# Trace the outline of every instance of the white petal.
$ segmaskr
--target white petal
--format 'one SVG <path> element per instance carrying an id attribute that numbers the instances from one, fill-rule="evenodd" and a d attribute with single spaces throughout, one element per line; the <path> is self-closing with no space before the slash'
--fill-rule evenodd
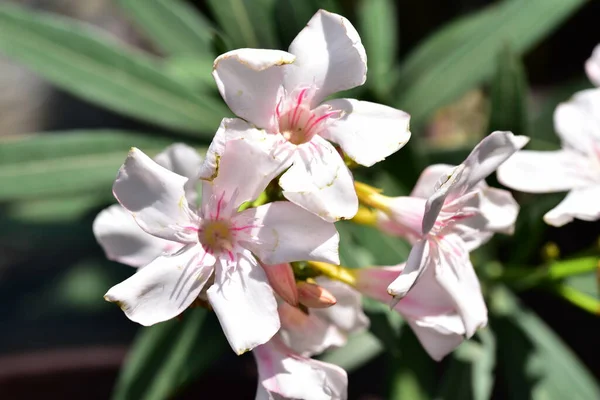
<path id="1" fill-rule="evenodd" d="M 479 208 L 486 221 L 486 225 L 484 229 L 490 231 L 507 234 L 514 234 L 514 227 L 519 211 L 519 205 L 515 200 L 510 192 L 500 189 L 487 187 L 481 190 L 479 197 Z"/>
<path id="2" fill-rule="evenodd" d="M 387 290 L 389 294 L 398 299 L 404 297 L 415 284 L 418 279 L 428 266 L 433 261 L 430 256 L 430 245 L 429 240 L 423 239 L 416 243 L 412 248 L 407 260 L 406 265 L 401 274 L 391 283 L 389 285 Z"/>
<path id="3" fill-rule="evenodd" d="M 274 337 L 270 342 L 255 349 L 253 353 L 257 362 L 259 377 L 259 384 L 265 391 L 259 390 L 259 394 L 266 392 L 275 398 L 318 400 L 347 400 L 347 374 L 343 369 L 337 366 L 304 357 L 293 353 L 288 347 L 284 345 L 278 337 Z"/>
<path id="4" fill-rule="evenodd" d="M 338 252 L 339 236 L 334 225 L 301 208 L 290 202 L 279 201 L 270 203 L 243 211 L 236 219 L 236 226 L 239 217 L 240 221 L 246 220 L 251 221 L 256 226 L 249 235 L 256 239 L 248 243 L 247 248 L 253 252 L 264 264 L 276 264 L 302 260 L 321 261 L 339 264 L 339 256 Z"/>
<path id="5" fill-rule="evenodd" d="M 154 159 L 158 164 L 176 173 L 189 179 L 185 186 L 185 190 L 188 203 L 196 205 L 198 194 L 196 190 L 198 183 L 200 169 L 203 160 L 196 150 L 191 147 L 181 143 L 175 143 L 167 148 L 157 155 Z"/>
<path id="6" fill-rule="evenodd" d="M 295 59 L 293 55 L 283 51 L 275 50 L 251 49 L 238 49 L 226 53 L 218 57 L 214 62 L 213 75 L 219 91 L 231 110 L 238 116 L 252 123 L 260 128 L 271 130 L 275 127 L 275 120 L 274 115 L 284 81 L 285 65 L 293 63 Z"/>
<path id="7" fill-rule="evenodd" d="M 591 82 L 596 86 L 600 86 L 600 45 L 597 45 L 594 49 L 592 54 L 590 58 L 586 61 L 585 65 L 585 69 L 588 76 Z"/>
<path id="8" fill-rule="evenodd" d="M 465 246 L 461 239 L 452 235 L 448 235 L 438 241 L 437 251 L 438 255 L 435 270 L 435 277 L 440 286 L 447 292 L 455 306 L 464 324 L 466 337 L 470 338 L 477 329 L 487 324 L 487 311 L 477 276 L 474 271 Z"/>
<path id="9" fill-rule="evenodd" d="M 200 167 L 199 174 L 199 178 L 203 180 L 210 181 L 216 178 L 219 167 L 220 159 L 225 149 L 226 143 L 230 140 L 241 138 L 252 135 L 257 129 L 247 122 L 238 118 L 223 118 L 219 127 L 207 151 L 205 159 Z"/>
<path id="10" fill-rule="evenodd" d="M 292 160 L 291 153 L 278 150 L 278 140 L 277 136 L 256 131 L 253 135 L 227 141 L 220 158 L 219 165 L 216 177 L 212 180 L 213 192 L 226 193 L 226 198 L 234 198 L 233 208 L 235 208 L 247 201 L 255 200 L 271 181 L 290 165 Z"/>
<path id="11" fill-rule="evenodd" d="M 434 192 L 426 201 L 421 230 L 423 235 L 426 235 L 433 227 L 439 216 L 439 215 L 447 200 L 453 200 L 462 193 L 467 190 L 467 186 L 464 182 L 465 166 L 462 164 L 455 167 L 440 177 L 434 188 Z"/>
<path id="12" fill-rule="evenodd" d="M 369 327 L 369 319 L 364 313 L 362 307 L 362 297 L 357 290 L 344 283 L 321 276 L 315 279 L 316 283 L 327 290 L 334 295 L 337 301 L 335 305 L 327 308 L 310 310 L 311 314 L 318 316 L 329 322 L 347 334 L 361 332 Z"/>
<path id="13" fill-rule="evenodd" d="M 388 213 L 377 212 L 377 227 L 382 230 L 392 235 L 403 237 L 411 242 L 415 242 L 422 237 L 421 228 L 425 210 L 426 201 L 422 198 L 402 196 L 389 199 L 388 206 Z"/>
<path id="14" fill-rule="evenodd" d="M 405 267 L 405 263 L 393 266 L 371 267 L 357 269 L 353 271 L 356 278 L 356 287 L 362 294 L 384 303 L 389 303 L 390 299 L 390 295 L 387 290 L 388 286 L 401 274 Z"/>
<path id="15" fill-rule="evenodd" d="M 462 323 L 458 315 L 452 315 L 450 316 L 440 316 L 416 321 L 408 320 L 409 324 L 424 348 L 430 356 L 432 358 L 437 361 L 441 360 L 461 344 L 465 337 L 459 332 L 454 332 L 460 329 Z"/>
<path id="16" fill-rule="evenodd" d="M 167 240 L 182 241 L 181 230 L 177 227 L 186 227 L 192 221 L 193 213 L 189 208 L 185 195 L 184 186 L 188 180 L 187 178 L 172 172 L 159 165 L 138 149 L 132 148 L 125 162 L 121 168 L 113 185 L 113 193 L 122 206 L 131 212 L 139 226 L 150 234 Z"/>
<path id="17" fill-rule="evenodd" d="M 204 252 L 200 245 L 190 245 L 174 255 L 159 257 L 136 273 L 131 277 L 110 289 L 105 296 L 105 300 L 117 303 L 130 319 L 145 326 L 151 325 L 174 318 L 186 309 L 197 297 L 212 273 L 215 258 Z"/>
<path id="18" fill-rule="evenodd" d="M 320 9 L 311 19 L 308 24 L 296 37 L 289 47 L 289 52 L 296 56 L 295 62 L 286 70 L 285 81 L 285 87 L 288 93 L 299 87 L 315 85 L 318 91 L 313 101 L 313 106 L 318 104 L 326 97 L 334 93 L 362 85 L 366 79 L 366 53 L 357 31 L 346 18 Z"/>
<path id="19" fill-rule="evenodd" d="M 281 321 L 281 328 L 280 333 L 283 341 L 293 350 L 303 356 L 310 356 L 321 353 L 331 347 L 342 347 L 346 342 L 346 335 L 342 332 L 333 324 L 328 321 L 321 318 L 315 313 L 316 309 L 309 309 L 309 315 L 303 311 L 286 303 L 282 303 L 279 308 L 279 313 Z"/>
<path id="20" fill-rule="evenodd" d="M 172 252 L 179 249 L 182 245 L 178 242 L 174 242 L 159 238 L 149 234 L 141 229 L 128 211 L 118 204 L 114 204 L 100 212 L 94 221 L 93 226 L 93 231 L 97 241 L 102 247 L 108 259 L 120 262 L 135 267 L 141 267 L 149 263 L 164 252 Z"/>
<path id="21" fill-rule="evenodd" d="M 513 133 L 504 131 L 495 131 L 483 139 L 473 150 L 464 162 L 465 170 L 463 174 L 462 180 L 466 186 L 470 188 L 483 180 L 492 173 L 503 163 L 516 152 L 528 143 L 529 138 L 525 136 L 515 136 Z"/>
<path id="22" fill-rule="evenodd" d="M 349 219 L 355 216 L 358 209 L 358 199 L 354 188 L 352 175 L 339 154 L 331 144 L 319 136 L 315 136 L 309 143 L 299 146 L 294 163 L 279 180 L 284 195 L 287 199 L 326 220 L 331 222 L 341 219 Z"/>
<path id="23" fill-rule="evenodd" d="M 410 195 L 411 197 L 415 197 L 427 199 L 435 193 L 436 185 L 441 177 L 450 173 L 455 166 L 444 164 L 435 164 L 426 168 L 421 174 Z"/>
<path id="24" fill-rule="evenodd" d="M 531 193 L 542 193 L 566 191 L 578 187 L 588 186 L 592 181 L 590 174 L 591 165 L 585 156 L 571 149 L 555 151 L 519 151 L 498 168 L 497 178 L 503 185 L 519 191 Z"/>
<path id="25" fill-rule="evenodd" d="M 251 350 L 257 346 L 267 342 L 280 329 L 280 323 L 277 311 L 277 303 L 264 271 L 251 254 L 248 253 L 239 257 L 237 264 L 233 270 L 227 270 L 223 264 L 217 266 L 215 272 L 215 283 L 207 292 L 209 301 L 216 313 L 222 328 L 233 350 L 239 355 Z"/>
<path id="26" fill-rule="evenodd" d="M 575 189 L 568 193 L 564 200 L 553 209 L 544 215 L 544 221 L 549 224 L 557 227 L 562 226 L 570 222 L 575 218 L 586 221 L 594 221 L 600 219 L 600 186 L 596 185 L 585 189 Z"/>
<path id="27" fill-rule="evenodd" d="M 562 103 L 556 108 L 554 115 L 554 124 L 558 135 L 563 143 L 564 147 L 572 148 L 584 154 L 588 154 L 592 157 L 597 157 L 598 148 L 600 144 L 600 88 L 579 91 L 568 102 Z"/>
<path id="28" fill-rule="evenodd" d="M 323 104 L 330 106 L 333 110 L 341 110 L 339 118 L 334 119 L 321 135 L 327 139 L 337 143 L 351 159 L 360 164 L 369 167 L 394 153 L 405 145 L 410 138 L 411 134 L 409 128 L 410 116 L 403 111 L 379 104 L 351 99 L 336 99 Z"/>

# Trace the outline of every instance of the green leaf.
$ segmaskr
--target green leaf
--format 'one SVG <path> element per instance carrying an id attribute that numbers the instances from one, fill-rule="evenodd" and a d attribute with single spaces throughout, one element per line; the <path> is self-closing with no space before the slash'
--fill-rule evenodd
<path id="1" fill-rule="evenodd" d="M 165 70 L 167 74 L 184 86 L 194 88 L 197 92 L 209 93 L 212 91 L 217 94 L 217 86 L 212 76 L 213 62 L 213 58 L 207 59 L 202 57 L 188 56 L 174 56 L 165 61 Z"/>
<path id="2" fill-rule="evenodd" d="M 227 344 L 221 331 L 216 321 L 207 321 L 207 310 L 197 308 L 186 311 L 182 321 L 167 321 L 148 328 L 142 328 L 135 341 L 122 369 L 113 393 L 113 400 L 165 400 L 173 397 L 176 391 L 199 375 L 220 355 L 227 349 Z"/>
<path id="3" fill-rule="evenodd" d="M 208 0 L 208 4 L 220 26 L 231 41 L 232 48 L 268 48 L 273 49 L 278 47 L 277 38 L 275 31 L 274 14 L 275 0 Z"/>
<path id="4" fill-rule="evenodd" d="M 532 47 L 554 30 L 567 18 L 586 2 L 585 0 L 506 0 L 500 3 L 492 5 L 478 12 L 459 19 L 444 27 L 429 38 L 408 56 L 400 71 L 399 84 L 396 90 L 401 95 L 396 105 L 411 114 L 413 126 L 422 125 L 434 111 L 454 100 L 464 93 L 492 76 L 497 55 L 500 49 L 507 44 L 518 54 L 522 54 Z"/>
<path id="5" fill-rule="evenodd" d="M 362 0 L 358 6 L 357 15 L 361 38 L 366 49 L 369 66 L 367 80 L 367 85 L 373 88 L 374 94 L 386 99 L 393 89 L 391 75 L 395 73 L 394 66 L 397 53 L 397 40 L 398 36 L 397 25 L 397 13 L 394 0 Z"/>
<path id="6" fill-rule="evenodd" d="M 600 388 L 594 378 L 573 352 L 550 327 L 533 312 L 524 306 L 510 291 L 503 287 L 498 287 L 492 293 L 490 305 L 494 316 L 491 322 L 497 335 L 499 362 L 505 376 L 511 398 L 561 400 L 565 399 L 592 400 L 600 398 Z"/>
<path id="7" fill-rule="evenodd" d="M 462 343 L 452 354 L 450 364 L 444 375 L 441 386 L 440 392 L 436 398 L 443 399 L 486 400 L 491 398 L 494 380 L 494 373 L 496 350 L 496 343 L 493 333 L 488 329 L 484 329 L 477 332 L 477 341 L 473 339 Z"/>
<path id="8" fill-rule="evenodd" d="M 364 332 L 356 334 L 350 335 L 345 346 L 332 350 L 328 351 L 318 358 L 322 361 L 335 364 L 343 368 L 348 372 L 355 370 L 368 362 L 381 353 L 384 349 L 375 336 L 369 332 Z"/>
<path id="9" fill-rule="evenodd" d="M 304 28 L 315 13 L 320 9 L 324 9 L 331 12 L 343 14 L 336 0 L 277 0 L 275 6 L 275 10 L 277 30 L 281 39 L 281 44 L 284 49 L 288 47 L 299 32 Z"/>
<path id="10" fill-rule="evenodd" d="M 135 146 L 153 156 L 172 142 L 168 139 L 121 131 L 98 130 L 96 131 L 74 131 L 66 133 L 58 132 L 0 140 L 0 200 L 32 199 L 53 196 L 88 193 L 93 190 L 99 193 L 108 192 L 119 168 L 126 158 L 130 147 Z"/>
<path id="11" fill-rule="evenodd" d="M 575 275 L 568 277 L 565 281 L 568 286 L 572 287 L 581 292 L 600 300 L 600 283 L 596 272 L 590 272 L 585 274 Z"/>
<path id="12" fill-rule="evenodd" d="M 527 95 L 527 84 L 525 71 L 519 56 L 514 53 L 508 45 L 501 49 L 499 53 L 496 73 L 492 80 L 491 93 L 491 111 L 488 129 L 489 133 L 497 130 L 510 131 L 519 135 L 528 135 L 529 131 L 528 124 Z"/>
<path id="13" fill-rule="evenodd" d="M 119 5 L 127 11 L 141 27 L 146 35 L 167 55 L 196 55 L 211 60 L 215 57 L 211 53 L 211 48 L 213 29 L 209 21 L 189 4 L 181 0 L 118 0 Z"/>
<path id="14" fill-rule="evenodd" d="M 222 117 L 227 114 L 227 109 L 220 100 L 194 94 L 191 90 L 175 81 L 163 72 L 158 61 L 132 48 L 126 47 L 93 27 L 74 20 L 45 13 L 29 11 L 19 7 L 2 4 L 0 8 L 0 52 L 27 66 L 54 84 L 75 95 L 118 112 L 156 124 L 208 137 L 212 137 Z"/>

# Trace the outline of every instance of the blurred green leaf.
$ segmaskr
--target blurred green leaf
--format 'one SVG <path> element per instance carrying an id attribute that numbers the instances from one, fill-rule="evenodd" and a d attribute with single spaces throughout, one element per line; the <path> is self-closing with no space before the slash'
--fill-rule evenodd
<path id="1" fill-rule="evenodd" d="M 161 70 L 160 64 L 155 60 L 132 48 L 124 46 L 99 30 L 74 20 L 46 13 L 29 11 L 20 7 L 2 4 L 0 8 L 0 52 L 27 66 L 61 88 L 85 99 L 125 114 L 167 127 L 189 132 L 211 138 L 222 117 L 227 114 L 227 108 L 216 98 L 195 95 L 191 90 L 173 80 Z"/>
<path id="2" fill-rule="evenodd" d="M 510 291 L 503 287 L 498 287 L 492 292 L 490 306 L 494 316 L 492 321 L 498 344 L 499 364 L 503 371 L 511 398 L 561 400 L 565 399 L 592 400 L 600 398 L 600 388 L 594 378 L 572 351 L 549 326 L 534 313 L 523 305 Z"/>
<path id="3" fill-rule="evenodd" d="M 366 49 L 369 66 L 367 80 L 367 85 L 372 88 L 377 97 L 386 98 L 394 88 L 394 66 L 397 53 L 397 40 L 398 36 L 397 23 L 397 14 L 395 2 L 391 0 L 362 0 L 358 5 L 357 13 L 361 38 Z"/>
<path id="4" fill-rule="evenodd" d="M 221 28 L 231 41 L 232 48 L 266 48 L 273 49 L 278 47 L 277 39 L 274 20 L 275 0 L 208 0 L 208 4 Z"/>
<path id="5" fill-rule="evenodd" d="M 215 57 L 211 52 L 211 45 L 213 33 L 213 28 L 208 20 L 188 3 L 182 0 L 118 0 L 119 5 L 127 11 L 141 27 L 146 35 L 167 55 L 192 55 L 201 56 L 212 61 Z"/>
<path id="6" fill-rule="evenodd" d="M 581 292 L 600 300 L 600 282 L 598 278 L 597 272 L 591 272 L 579 275 L 575 275 L 568 277 L 565 281 L 566 284 L 576 289 Z"/>
<path id="7" fill-rule="evenodd" d="M 277 0 L 275 7 L 275 12 L 278 31 L 282 42 L 282 46 L 289 46 L 295 37 L 306 25 L 318 8 L 313 1 L 283 0 Z"/>
<path id="8" fill-rule="evenodd" d="M 141 328 L 122 369 L 113 393 L 113 400 L 164 400 L 172 397 L 176 391 L 202 373 L 220 355 L 227 349 L 227 344 L 217 322 L 208 320 L 207 310 L 197 308 L 186 311 L 182 321 L 173 320 L 161 323 L 151 327 Z"/>
<path id="9" fill-rule="evenodd" d="M 213 91 L 217 94 L 217 87 L 212 75 L 213 63 L 213 59 L 207 59 L 202 57 L 188 56 L 177 56 L 172 57 L 165 61 L 165 71 L 175 80 L 184 85 L 195 89 L 200 92 L 205 92 Z M 225 118 L 227 115 L 223 115 Z"/>
<path id="10" fill-rule="evenodd" d="M 351 372 L 365 364 L 381 353 L 384 349 L 379 340 L 369 332 L 364 332 L 356 334 L 350 335 L 347 344 L 343 347 L 328 351 L 318 358 L 322 361 L 335 364 L 345 369 L 346 371 Z"/>
<path id="11" fill-rule="evenodd" d="M 91 211 L 114 200 L 110 190 L 106 190 L 104 194 L 100 193 L 86 194 L 78 194 L 66 197 L 54 197 L 35 200 L 24 201 L 20 201 L 9 204 L 6 214 L 17 221 L 26 222 L 43 222 L 74 221 L 83 217 Z"/>
<path id="12" fill-rule="evenodd" d="M 402 329 L 399 346 L 402 352 L 400 357 L 392 357 L 388 358 L 388 369 L 390 373 L 389 380 L 389 396 L 385 397 L 391 400 L 402 400 L 406 399 L 417 400 L 427 400 L 432 399 L 436 385 L 435 372 L 436 364 L 425 351 L 415 335 L 411 329 Z"/>
<path id="13" fill-rule="evenodd" d="M 454 100 L 473 87 L 481 83 L 493 74 L 496 57 L 500 49 L 508 43 L 517 54 L 524 53 L 554 30 L 568 17 L 586 2 L 585 0 L 506 0 L 498 4 L 494 4 L 478 12 L 452 22 L 431 36 L 408 56 L 401 69 L 397 91 L 401 95 L 396 105 L 412 115 L 413 126 L 422 125 L 434 111 Z"/>
<path id="14" fill-rule="evenodd" d="M 168 139 L 122 131 L 98 130 L 96 131 L 74 131 L 66 133 L 50 133 L 0 140 L 0 200 L 32 199 L 48 196 L 62 196 L 73 194 L 108 191 L 120 166 L 126 158 L 130 147 L 135 146 L 153 156 L 172 142 Z"/>
<path id="15" fill-rule="evenodd" d="M 497 130 L 510 131 L 519 135 L 528 135 L 529 131 L 528 123 L 527 94 L 527 84 L 525 71 L 519 56 L 512 51 L 510 46 L 506 45 L 499 51 L 496 73 L 492 79 L 491 92 L 491 111 L 489 123 L 487 131 L 492 132 Z"/>
<path id="16" fill-rule="evenodd" d="M 491 398 L 494 381 L 494 374 L 496 351 L 496 345 L 493 333 L 488 329 L 484 329 L 477 332 L 477 341 L 473 339 L 462 343 L 452 354 L 450 364 L 443 377 L 440 392 L 436 398 L 452 400 L 454 399 L 469 400 L 486 400 Z"/>

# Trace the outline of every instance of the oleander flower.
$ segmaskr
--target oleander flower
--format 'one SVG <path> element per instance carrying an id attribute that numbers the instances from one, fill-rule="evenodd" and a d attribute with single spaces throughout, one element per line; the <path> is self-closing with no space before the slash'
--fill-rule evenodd
<path id="1" fill-rule="evenodd" d="M 329 221 L 353 217 L 357 210 L 358 202 L 353 186 L 353 178 L 343 159 L 330 141 L 339 145 L 347 156 L 362 165 L 370 166 L 400 149 L 410 138 L 409 115 L 402 111 L 378 104 L 350 99 L 338 99 L 322 102 L 325 98 L 337 92 L 362 85 L 366 78 L 366 54 L 357 32 L 350 22 L 341 16 L 320 9 L 291 44 L 288 52 L 276 50 L 240 49 L 223 54 L 215 60 L 213 75 L 222 96 L 232 111 L 243 120 L 228 120 L 222 126 L 207 155 L 207 162 L 216 167 L 224 143 L 230 138 L 246 135 L 250 130 L 263 129 L 274 136 L 272 153 L 282 156 L 281 172 L 288 170 L 278 179 L 284 196 L 289 200 Z M 203 178 L 210 178 L 209 174 L 203 173 Z"/>
<path id="2" fill-rule="evenodd" d="M 562 226 L 576 218 L 590 222 L 600 218 L 600 88 L 579 91 L 567 102 L 560 104 L 556 109 L 554 115 L 554 125 L 563 149 L 554 151 L 542 151 L 524 150 L 517 153 L 498 169 L 498 180 L 507 187 L 524 192 L 533 193 L 569 192 L 562 202 L 544 215 L 545 222 L 554 226 Z M 600 87 L 600 44 L 585 65 L 590 80 Z"/>
<path id="3" fill-rule="evenodd" d="M 218 318 L 230 344 L 236 353 L 240 354 L 268 341 L 279 330 L 280 324 L 275 296 L 260 262 L 266 265 L 314 259 L 338 263 L 338 235 L 333 225 L 288 202 L 275 202 L 238 212 L 240 204 L 257 198 L 277 173 L 278 161 L 267 154 L 261 140 L 240 140 L 228 140 L 213 180 L 202 184 L 202 201 L 199 209 L 187 201 L 185 189 L 188 179 L 157 164 L 137 148 L 132 149 L 120 170 L 113 187 L 113 193 L 121 205 L 132 215 L 139 227 L 149 235 L 176 243 L 178 247 L 159 256 L 128 279 L 110 289 L 104 298 L 120 305 L 129 318 L 143 325 L 150 325 L 176 317 L 191 304 L 205 287 L 207 297 Z"/>

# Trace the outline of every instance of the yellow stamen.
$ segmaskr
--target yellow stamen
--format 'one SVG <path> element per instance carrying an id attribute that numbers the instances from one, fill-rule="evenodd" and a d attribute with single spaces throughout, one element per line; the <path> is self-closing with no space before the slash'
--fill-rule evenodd
<path id="1" fill-rule="evenodd" d="M 384 212 L 389 212 L 389 198 L 381 194 L 383 190 L 373 187 L 361 182 L 355 181 L 355 188 L 359 201 L 365 205 L 375 208 Z"/>
<path id="2" fill-rule="evenodd" d="M 376 212 L 364 206 L 360 206 L 357 213 L 351 220 L 353 222 L 358 224 L 372 226 L 376 225 L 377 221 L 377 216 Z"/>

